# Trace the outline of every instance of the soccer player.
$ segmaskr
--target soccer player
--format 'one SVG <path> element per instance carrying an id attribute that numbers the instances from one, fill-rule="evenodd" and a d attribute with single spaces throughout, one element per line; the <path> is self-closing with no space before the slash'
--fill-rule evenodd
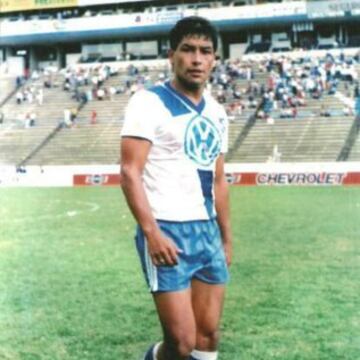
<path id="1" fill-rule="evenodd" d="M 183 359 L 216 360 L 219 337 L 219 327 L 232 250 L 228 200 L 228 191 L 224 168 L 224 154 L 227 150 L 227 118 L 224 110 L 204 89 L 215 63 L 215 52 L 217 48 L 217 32 L 210 22 L 200 17 L 188 17 L 178 21 L 170 33 L 170 43 L 169 58 L 173 72 L 173 80 L 149 89 L 139 91 L 133 95 L 126 109 L 121 145 L 121 170 L 122 188 L 130 208 L 138 224 L 136 235 L 136 244 L 145 277 L 154 300 L 163 332 L 163 341 L 151 346 L 144 356 L 144 360 L 178 360 Z"/>

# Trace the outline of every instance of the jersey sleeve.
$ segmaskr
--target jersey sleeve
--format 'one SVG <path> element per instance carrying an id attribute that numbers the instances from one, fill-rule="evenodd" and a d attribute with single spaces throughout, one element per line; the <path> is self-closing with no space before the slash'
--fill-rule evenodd
<path id="1" fill-rule="evenodd" d="M 124 123 L 121 132 L 121 137 L 126 137 L 126 136 L 143 138 L 148 140 L 152 142 L 154 141 L 156 126 L 157 119 L 155 106 L 154 101 L 152 94 L 145 90 L 141 90 L 133 95 L 130 99 L 125 111 Z"/>

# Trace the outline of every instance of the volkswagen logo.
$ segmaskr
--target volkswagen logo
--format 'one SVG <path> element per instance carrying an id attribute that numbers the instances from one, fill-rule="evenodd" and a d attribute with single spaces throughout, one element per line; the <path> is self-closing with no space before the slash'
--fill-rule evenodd
<path id="1" fill-rule="evenodd" d="M 197 163 L 202 166 L 210 166 L 218 156 L 221 149 L 221 135 L 218 129 L 210 119 L 197 115 L 189 121 L 189 123 L 185 133 L 185 152 L 188 157 Z"/>

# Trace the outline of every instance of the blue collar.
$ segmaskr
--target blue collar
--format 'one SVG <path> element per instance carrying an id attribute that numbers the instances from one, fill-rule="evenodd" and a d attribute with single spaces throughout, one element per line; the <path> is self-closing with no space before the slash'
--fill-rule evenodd
<path id="1" fill-rule="evenodd" d="M 170 81 L 168 81 L 164 84 L 167 89 L 174 93 L 186 103 L 190 108 L 194 110 L 200 114 L 203 110 L 205 106 L 205 101 L 204 97 L 203 97 L 198 105 L 194 104 L 190 99 L 175 89 L 170 83 Z"/>

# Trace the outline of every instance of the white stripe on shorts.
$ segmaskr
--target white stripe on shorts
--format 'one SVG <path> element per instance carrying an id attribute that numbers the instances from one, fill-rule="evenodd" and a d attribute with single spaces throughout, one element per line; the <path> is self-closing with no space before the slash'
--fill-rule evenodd
<path id="1" fill-rule="evenodd" d="M 158 289 L 157 269 L 155 265 L 154 265 L 148 251 L 148 246 L 146 238 L 144 239 L 145 243 L 145 255 L 144 253 L 145 260 L 146 270 L 149 281 L 150 290 L 153 291 L 157 291 Z"/>

